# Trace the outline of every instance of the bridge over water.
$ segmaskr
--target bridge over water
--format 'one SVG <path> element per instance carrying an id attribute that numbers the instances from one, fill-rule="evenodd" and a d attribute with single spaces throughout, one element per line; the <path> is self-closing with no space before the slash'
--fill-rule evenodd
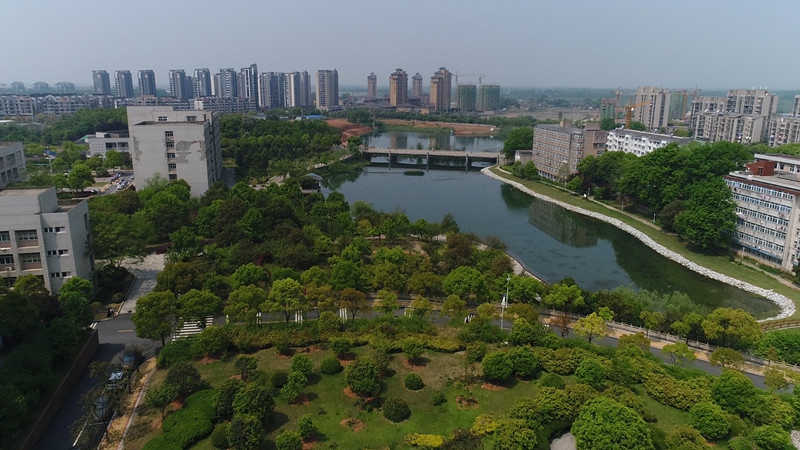
<path id="1" fill-rule="evenodd" d="M 501 153 L 493 152 L 458 151 L 448 150 L 427 150 L 405 149 L 393 149 L 370 147 L 361 147 L 361 153 L 367 157 L 380 156 L 387 157 L 390 165 L 397 164 L 398 157 L 425 159 L 425 164 L 429 169 L 437 160 L 446 161 L 464 161 L 464 167 L 469 168 L 471 163 L 476 161 L 485 162 L 492 164 L 497 164 L 504 163 L 504 157 Z"/>

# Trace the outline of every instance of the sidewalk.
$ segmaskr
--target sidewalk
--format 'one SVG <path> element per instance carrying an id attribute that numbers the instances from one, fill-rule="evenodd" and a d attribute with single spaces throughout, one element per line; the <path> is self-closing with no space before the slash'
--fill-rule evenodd
<path id="1" fill-rule="evenodd" d="M 124 449 L 124 440 L 138 416 L 138 410 L 141 406 L 144 400 L 144 395 L 152 377 L 156 370 L 156 358 L 150 358 L 141 365 L 138 369 L 142 375 L 137 382 L 130 395 L 126 396 L 118 409 L 118 413 L 109 424 L 104 438 L 98 448 L 102 450 L 111 450 L 115 449 L 120 450 Z"/>

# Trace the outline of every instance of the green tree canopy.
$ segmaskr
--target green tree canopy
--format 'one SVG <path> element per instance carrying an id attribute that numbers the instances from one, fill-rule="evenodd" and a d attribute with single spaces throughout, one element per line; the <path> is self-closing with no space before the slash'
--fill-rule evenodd
<path id="1" fill-rule="evenodd" d="M 524 126 L 511 130 L 508 134 L 504 143 L 503 152 L 504 156 L 509 160 L 513 160 L 515 155 L 515 150 L 529 150 L 533 148 L 533 128 L 528 126 Z"/>
<path id="2" fill-rule="evenodd" d="M 590 401 L 583 406 L 571 429 L 572 433 L 575 437 L 578 450 L 609 450 L 622 448 L 632 450 L 650 450 L 654 449 L 649 429 L 644 421 L 636 412 L 609 398 L 601 397 Z"/>
<path id="3" fill-rule="evenodd" d="M 165 345 L 165 340 L 172 332 L 177 321 L 178 307 L 177 297 L 172 292 L 166 291 L 154 291 L 138 299 L 136 309 L 131 318 L 136 330 L 137 337 L 154 340 L 161 340 L 162 346 Z"/>

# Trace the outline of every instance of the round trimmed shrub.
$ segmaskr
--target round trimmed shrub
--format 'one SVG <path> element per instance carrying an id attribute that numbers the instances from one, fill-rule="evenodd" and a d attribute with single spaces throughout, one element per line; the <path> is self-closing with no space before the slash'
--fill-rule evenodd
<path id="1" fill-rule="evenodd" d="M 731 430 L 727 419 L 727 415 L 721 407 L 711 402 L 700 402 L 691 407 L 689 411 L 690 415 L 690 424 L 706 438 L 713 440 L 719 440 L 728 436 Z"/>
<path id="2" fill-rule="evenodd" d="M 411 411 L 407 404 L 404 400 L 397 398 L 399 399 L 390 399 L 385 402 L 383 406 L 383 413 L 384 417 L 392 422 L 401 422 L 407 419 L 411 416 Z"/>
<path id="3" fill-rule="evenodd" d="M 297 432 L 290 430 L 285 430 L 276 438 L 275 445 L 276 450 L 302 450 L 302 440 L 300 436 Z"/>
<path id="4" fill-rule="evenodd" d="M 486 380 L 491 382 L 495 381 L 500 382 L 504 381 L 513 373 L 513 366 L 507 354 L 500 351 L 494 351 L 485 356 L 482 362 L 483 375 Z"/>
<path id="5" fill-rule="evenodd" d="M 351 349 L 352 345 L 348 338 L 338 337 L 330 340 L 330 346 L 332 350 L 333 350 L 338 357 L 342 357 L 349 353 Z"/>
<path id="6" fill-rule="evenodd" d="M 442 404 L 446 402 L 446 397 L 444 393 L 440 392 L 437 392 L 432 395 L 432 402 L 434 406 L 437 406 Z"/>
<path id="7" fill-rule="evenodd" d="M 605 368 L 595 359 L 588 358 L 583 360 L 579 365 L 575 372 L 576 382 L 590 385 L 596 389 L 601 389 L 605 382 L 606 374 Z"/>
<path id="8" fill-rule="evenodd" d="M 320 373 L 328 375 L 334 375 L 342 372 L 343 368 L 338 358 L 334 357 L 329 357 L 322 360 L 320 364 Z"/>
<path id="9" fill-rule="evenodd" d="M 290 368 L 290 372 L 299 372 L 306 376 L 310 375 L 313 371 L 313 363 L 307 355 L 303 354 L 296 354 L 292 359 Z"/>
<path id="10" fill-rule="evenodd" d="M 211 436 L 211 442 L 214 447 L 220 449 L 227 449 L 231 447 L 228 437 L 229 432 L 230 428 L 230 423 L 223 423 L 216 426 Z"/>
<path id="11" fill-rule="evenodd" d="M 419 390 L 423 388 L 424 384 L 420 376 L 414 373 L 411 373 L 406 376 L 404 380 L 404 384 L 407 389 L 414 390 Z"/>
<path id="12" fill-rule="evenodd" d="M 541 378 L 540 383 L 540 387 L 552 387 L 558 389 L 565 389 L 565 384 L 561 376 L 557 374 L 553 373 L 547 373 Z"/>

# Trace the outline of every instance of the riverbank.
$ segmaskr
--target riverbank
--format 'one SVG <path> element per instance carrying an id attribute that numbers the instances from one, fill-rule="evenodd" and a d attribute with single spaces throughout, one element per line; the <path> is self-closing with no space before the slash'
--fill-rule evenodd
<path id="1" fill-rule="evenodd" d="M 770 320 L 786 318 L 795 315 L 797 311 L 795 301 L 773 289 L 760 287 L 750 283 L 705 267 L 672 250 L 657 242 L 645 232 L 617 218 L 612 217 L 597 211 L 593 211 L 562 201 L 547 196 L 537 192 L 519 182 L 510 179 L 498 173 L 508 174 L 496 168 L 486 168 L 481 171 L 483 174 L 499 181 L 513 186 L 521 191 L 538 199 L 552 203 L 570 211 L 605 222 L 633 236 L 661 255 L 693 271 L 712 279 L 763 297 L 777 305 L 781 311 L 778 315 L 764 320 Z M 780 284 L 772 280 L 764 280 L 768 284 Z M 786 288 L 782 285 L 779 289 Z"/>

